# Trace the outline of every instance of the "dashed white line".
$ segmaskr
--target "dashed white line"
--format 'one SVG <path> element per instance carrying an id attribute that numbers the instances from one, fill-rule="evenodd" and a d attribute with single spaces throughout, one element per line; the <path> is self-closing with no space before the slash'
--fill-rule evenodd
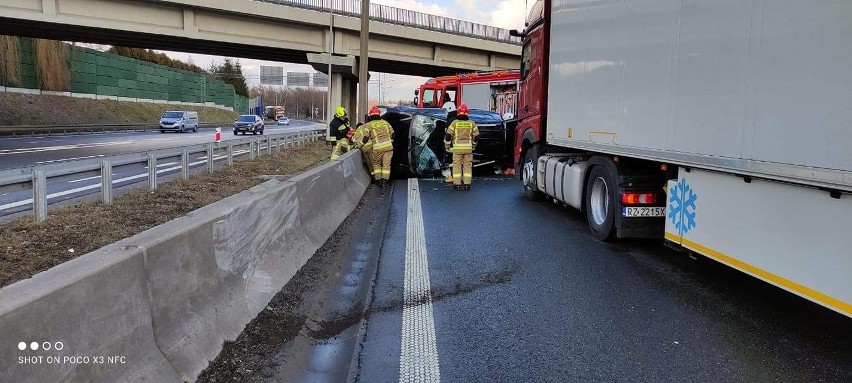
<path id="1" fill-rule="evenodd" d="M 67 181 L 70 183 L 75 183 L 82 182 L 90 180 L 99 179 L 101 178 L 101 175 L 97 175 L 99 176 L 88 177 L 74 180 Z M 111 175 L 115 176 L 115 172 Z"/>
<path id="2" fill-rule="evenodd" d="M 12 149 L 0 149 L 0 155 L 11 155 L 42 152 L 66 150 L 90 148 L 95 148 L 109 146 L 132 144 L 135 143 L 132 141 L 122 141 L 118 142 L 114 142 L 94 143 L 69 145 L 51 146 L 30 148 Z"/>
<path id="3" fill-rule="evenodd" d="M 166 162 L 168 163 L 164 163 L 158 164 L 155 166 L 158 168 L 168 166 L 176 165 L 178 163 L 176 162 Z M 144 166 L 145 169 L 148 169 L 148 165 Z"/>
<path id="4" fill-rule="evenodd" d="M 53 163 L 57 162 L 72 161 L 72 160 L 85 159 L 103 157 L 105 157 L 105 155 L 94 155 L 90 156 L 76 157 L 70 158 L 53 160 L 36 162 L 36 165 Z"/>
<path id="5" fill-rule="evenodd" d="M 400 364 L 399 374 L 401 383 L 440 382 L 440 370 L 432 305 L 427 252 L 424 235 L 425 235 L 420 198 L 419 181 L 413 178 L 408 181 L 407 233 L 406 238 L 404 284 Z"/>

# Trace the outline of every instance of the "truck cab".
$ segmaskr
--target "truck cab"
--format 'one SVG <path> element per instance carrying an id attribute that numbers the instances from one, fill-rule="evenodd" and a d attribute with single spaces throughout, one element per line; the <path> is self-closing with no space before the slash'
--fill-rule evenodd
<path id="1" fill-rule="evenodd" d="M 547 31 L 549 27 L 545 14 L 546 7 L 549 7 L 550 0 L 537 0 L 533 5 L 528 16 L 525 30 L 521 32 L 513 30 L 513 35 L 522 37 L 523 41 L 520 74 L 517 115 L 518 121 L 515 137 L 514 163 L 518 165 L 517 174 L 522 174 L 522 162 L 527 151 L 535 147 L 544 136 L 546 126 L 543 114 L 547 104 L 547 97 L 546 86 L 548 78 L 548 71 L 544 70 L 547 66 L 549 48 Z"/>

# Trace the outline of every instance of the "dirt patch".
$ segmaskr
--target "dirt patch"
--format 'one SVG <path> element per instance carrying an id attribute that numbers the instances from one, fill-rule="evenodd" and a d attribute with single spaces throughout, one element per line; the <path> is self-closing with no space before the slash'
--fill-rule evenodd
<path id="1" fill-rule="evenodd" d="M 365 311 L 360 305 L 352 311 L 338 316 L 330 320 L 319 322 L 308 334 L 315 339 L 328 339 L 333 338 L 360 321 L 376 313 L 399 311 L 405 307 L 401 300 L 382 305 L 374 306 Z M 476 280 L 459 282 L 452 286 L 433 286 L 430 298 L 432 302 L 437 302 L 445 299 L 470 293 L 479 289 L 510 282 L 516 273 L 518 268 L 516 264 L 510 264 L 499 270 L 485 273 Z M 426 303 L 425 295 L 421 300 L 417 300 L 412 304 L 417 305 Z"/>
<path id="2" fill-rule="evenodd" d="M 216 108 L 185 105 L 175 105 L 106 100 L 98 100 L 48 95 L 35 95 L 0 92 L 0 126 L 15 125 L 55 125 L 110 124 L 157 124 L 162 113 L 168 110 L 183 110 L 198 111 L 200 123 L 217 123 L 230 122 L 238 117 L 239 113 Z"/>
<path id="3" fill-rule="evenodd" d="M 116 196 L 113 205 L 107 206 L 99 202 L 85 202 L 52 210 L 46 222 L 38 224 L 28 217 L 16 220 L 0 227 L 0 287 L 28 278 L 39 272 L 122 239 L 129 237 L 207 205 L 250 188 L 264 182 L 264 175 L 290 175 L 327 161 L 329 148 L 323 143 L 318 142 L 301 147 L 286 150 L 277 155 L 261 157 L 255 160 L 237 161 L 233 167 L 220 167 L 213 173 L 200 173 L 192 176 L 188 181 L 178 180 L 167 182 L 159 186 L 156 193 L 138 189 Z"/>

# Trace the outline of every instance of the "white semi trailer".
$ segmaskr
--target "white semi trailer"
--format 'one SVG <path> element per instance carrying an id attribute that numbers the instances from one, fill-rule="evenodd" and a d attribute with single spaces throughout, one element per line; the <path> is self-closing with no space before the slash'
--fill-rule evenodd
<path id="1" fill-rule="evenodd" d="M 822 0 L 640 0 L 625 1 L 539 0 L 532 8 L 526 30 L 514 33 L 524 38 L 515 159 L 528 198 L 545 196 L 586 212 L 592 233 L 598 238 L 661 237 L 670 244 L 708 257 L 852 317 L 852 18 L 852 1 Z"/>

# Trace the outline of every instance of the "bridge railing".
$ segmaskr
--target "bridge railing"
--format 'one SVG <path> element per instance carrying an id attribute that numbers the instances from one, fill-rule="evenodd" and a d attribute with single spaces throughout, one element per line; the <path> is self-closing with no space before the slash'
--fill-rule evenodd
<path id="1" fill-rule="evenodd" d="M 515 44 L 521 44 L 520 38 L 511 36 L 507 29 L 440 16 L 378 4 L 370 3 L 370 18 L 375 21 L 436 31 L 500 42 Z M 361 2 L 350 0 L 256 0 L 265 2 L 324 12 L 332 11 L 336 14 L 345 16 L 360 17 Z"/>

